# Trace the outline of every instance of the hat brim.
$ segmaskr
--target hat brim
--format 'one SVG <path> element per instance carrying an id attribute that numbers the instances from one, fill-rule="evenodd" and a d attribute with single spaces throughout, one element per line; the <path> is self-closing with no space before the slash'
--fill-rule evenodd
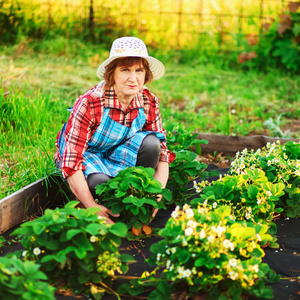
<path id="1" fill-rule="evenodd" d="M 151 70 L 153 76 L 153 80 L 155 80 L 159 79 L 163 76 L 165 72 L 165 68 L 162 62 L 155 58 L 150 56 L 133 56 L 136 57 L 142 57 L 148 61 L 150 70 Z M 106 66 L 114 60 L 118 58 L 125 57 L 129 57 L 127 56 L 114 56 L 107 59 L 102 63 L 100 65 L 97 70 L 97 75 L 100 79 L 104 79 L 105 69 L 106 71 Z"/>

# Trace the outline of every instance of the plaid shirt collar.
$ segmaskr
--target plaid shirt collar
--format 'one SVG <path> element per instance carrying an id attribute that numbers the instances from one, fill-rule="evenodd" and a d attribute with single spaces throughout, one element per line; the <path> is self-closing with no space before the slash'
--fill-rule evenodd
<path id="1" fill-rule="evenodd" d="M 103 96 L 104 98 L 104 107 L 109 108 L 113 108 L 122 109 L 121 103 L 120 103 L 116 94 L 113 86 L 111 87 L 105 91 Z M 144 100 L 141 92 L 137 93 L 131 102 L 129 108 L 129 110 L 137 108 L 143 108 L 144 106 Z"/>

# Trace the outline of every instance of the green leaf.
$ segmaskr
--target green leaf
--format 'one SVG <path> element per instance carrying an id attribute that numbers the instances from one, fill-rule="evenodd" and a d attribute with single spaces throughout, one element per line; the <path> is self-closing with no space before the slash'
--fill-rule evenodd
<path id="1" fill-rule="evenodd" d="M 206 258 L 205 257 L 201 257 L 199 258 L 195 261 L 195 265 L 196 267 L 200 267 L 203 266 L 206 260 Z"/>
<path id="2" fill-rule="evenodd" d="M 128 230 L 126 225 L 122 223 L 118 222 L 120 223 L 116 223 L 112 225 L 109 229 L 110 232 L 120 237 L 126 237 L 127 233 Z"/>
<path id="3" fill-rule="evenodd" d="M 125 253 L 120 256 L 120 260 L 125 263 L 132 263 L 137 261 L 130 255 Z"/>
<path id="4" fill-rule="evenodd" d="M 66 236 L 67 240 L 71 240 L 74 236 L 82 232 L 82 230 L 80 229 L 72 229 L 68 230 L 68 231 Z"/>
<path id="5" fill-rule="evenodd" d="M 89 224 L 86 226 L 85 231 L 92 235 L 97 235 L 99 232 L 101 228 L 102 230 L 103 225 L 98 223 L 92 223 L 90 224 Z"/>
<path id="6" fill-rule="evenodd" d="M 256 199 L 257 197 L 257 193 L 258 195 L 259 190 L 256 186 L 250 185 L 248 188 L 247 193 L 250 199 Z"/>
<path id="7" fill-rule="evenodd" d="M 111 211 L 113 214 L 117 214 L 122 212 L 124 209 L 124 205 L 123 207 L 122 203 L 116 203 L 111 206 Z"/>

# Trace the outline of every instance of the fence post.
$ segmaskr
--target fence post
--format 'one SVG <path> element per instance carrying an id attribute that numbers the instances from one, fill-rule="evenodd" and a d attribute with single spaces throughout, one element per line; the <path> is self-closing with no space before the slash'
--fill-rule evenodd
<path id="1" fill-rule="evenodd" d="M 263 9 L 264 2 L 265 1 L 261 0 L 260 5 L 260 23 L 259 34 L 261 35 L 263 31 L 263 20 L 264 16 Z"/>
<path id="2" fill-rule="evenodd" d="M 50 30 L 51 26 L 51 22 L 52 24 L 51 18 L 52 20 L 51 11 L 51 0 L 48 0 L 47 5 L 48 3 L 48 27 Z"/>
<path id="3" fill-rule="evenodd" d="M 182 23 L 182 0 L 178 0 L 179 9 L 178 12 L 178 23 L 177 40 L 177 47 L 180 48 L 180 39 L 181 35 Z"/>

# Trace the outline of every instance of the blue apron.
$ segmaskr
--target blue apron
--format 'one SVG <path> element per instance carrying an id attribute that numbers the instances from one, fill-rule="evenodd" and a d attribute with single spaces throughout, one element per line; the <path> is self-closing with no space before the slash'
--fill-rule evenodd
<path id="1" fill-rule="evenodd" d="M 139 112 L 137 116 L 133 121 L 131 127 L 127 127 L 113 120 L 109 116 L 109 108 L 105 108 L 100 124 L 88 142 L 87 150 L 83 154 L 85 170 L 83 171 L 86 177 L 91 174 L 96 173 L 103 173 L 111 177 L 115 177 L 118 173 L 120 171 L 128 167 L 132 167 L 136 165 L 137 155 L 144 138 L 153 132 L 161 141 L 165 141 L 165 137 L 161 132 L 147 131 L 141 131 L 146 121 L 144 110 L 143 108 L 139 108 Z M 60 149 L 60 154 L 62 155 L 65 142 L 64 138 L 65 132 L 65 126 L 64 126 L 61 133 L 58 144 Z"/>

